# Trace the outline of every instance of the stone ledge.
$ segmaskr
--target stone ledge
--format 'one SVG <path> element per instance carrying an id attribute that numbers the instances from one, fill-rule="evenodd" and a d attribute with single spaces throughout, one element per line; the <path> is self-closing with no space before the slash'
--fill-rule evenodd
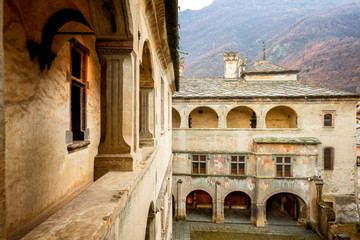
<path id="1" fill-rule="evenodd" d="M 81 149 L 87 147 L 90 143 L 90 141 L 88 140 L 84 140 L 82 141 L 75 141 L 72 143 L 67 145 L 67 148 L 69 152 L 72 152 L 78 149 Z"/>
<path id="2" fill-rule="evenodd" d="M 113 171 L 109 172 L 99 179 L 73 200 L 24 237 L 23 240 L 36 239 L 36 240 L 55 239 L 63 240 L 82 239 L 102 239 L 109 230 L 128 202 L 133 192 L 137 185 L 149 168 L 155 158 L 156 150 L 155 150 L 143 164 L 138 164 L 134 171 L 128 172 Z"/>

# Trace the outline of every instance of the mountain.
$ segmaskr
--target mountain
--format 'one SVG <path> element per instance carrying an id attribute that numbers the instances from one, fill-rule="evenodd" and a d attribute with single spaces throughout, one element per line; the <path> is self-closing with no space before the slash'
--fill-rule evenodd
<path id="1" fill-rule="evenodd" d="M 180 32 L 180 47 L 190 55 L 185 56 L 185 76 L 223 76 L 223 64 L 222 57 L 224 51 L 238 51 L 241 57 L 247 56 L 249 65 L 262 56 L 262 40 L 267 44 L 267 57 L 270 61 L 283 66 L 300 70 L 299 79 L 307 83 L 346 90 L 360 92 L 360 61 L 359 57 L 360 49 L 360 5 L 356 2 L 349 0 L 236 0 L 216 0 L 210 5 L 200 10 L 195 11 L 187 10 L 179 14 Z"/>

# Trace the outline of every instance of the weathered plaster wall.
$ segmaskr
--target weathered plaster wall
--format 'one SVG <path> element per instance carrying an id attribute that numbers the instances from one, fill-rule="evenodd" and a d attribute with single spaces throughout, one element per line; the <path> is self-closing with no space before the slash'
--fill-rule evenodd
<path id="1" fill-rule="evenodd" d="M 6 213 L 5 180 L 5 123 L 4 114 L 5 116 L 4 109 L 4 60 L 3 37 L 3 17 L 1 17 L 0 20 L 0 239 L 6 239 Z M 3 1 L 0 1 L 0 16 L 3 16 Z"/>
<path id="2" fill-rule="evenodd" d="M 11 234 L 41 212 L 59 201 L 68 194 L 92 181 L 93 175 L 93 160 L 97 152 L 100 134 L 100 67 L 98 57 L 95 51 L 95 36 L 76 36 L 74 37 L 89 49 L 87 80 L 89 84 L 87 91 L 87 126 L 90 130 L 90 145 L 86 148 L 71 153 L 67 151 L 66 136 L 66 131 L 70 130 L 70 84 L 67 80 L 67 74 L 70 70 L 70 46 L 67 40 L 75 36 L 57 36 L 54 40 L 54 46 L 58 46 L 57 55 L 50 68 L 40 72 L 38 61 L 31 62 L 26 42 L 30 37 L 26 34 L 31 31 L 25 17 L 20 17 L 17 12 L 27 11 L 6 1 L 5 9 L 4 45 L 6 58 L 5 67 L 5 91 L 6 149 L 7 224 L 7 231 Z M 49 15 L 58 8 L 48 6 Z M 87 6 L 85 1 L 82 6 Z"/>
<path id="3" fill-rule="evenodd" d="M 248 102 L 237 100 L 216 100 L 212 99 L 206 100 L 184 100 L 174 99 L 174 107 L 185 114 L 181 115 L 182 119 L 194 109 L 201 106 L 210 107 L 218 112 L 224 113 L 228 112 L 236 106 L 245 106 L 254 110 L 257 114 L 257 129 L 227 129 L 222 126 L 216 129 L 190 129 L 186 128 L 173 130 L 173 151 L 184 154 L 193 152 L 212 153 L 234 153 L 249 152 L 253 151 L 253 137 L 317 137 L 321 143 L 314 148 L 310 146 L 290 150 L 297 155 L 293 167 L 293 174 L 297 177 L 308 177 L 319 176 L 324 180 L 323 195 L 324 200 L 334 202 L 337 217 L 337 221 L 354 221 L 358 219 L 356 208 L 356 198 L 355 193 L 357 178 L 355 162 L 356 152 L 354 111 L 355 101 L 351 99 L 332 99 L 302 100 L 298 99 L 288 100 L 276 99 L 272 100 L 264 99 L 260 101 L 252 100 Z M 266 115 L 273 107 L 285 106 L 294 110 L 297 115 L 297 128 L 288 129 L 266 128 Z M 258 166 L 264 165 L 264 171 L 259 167 L 256 173 L 265 176 L 274 176 L 274 168 L 272 160 L 260 155 L 255 158 Z M 323 150 L 326 146 L 335 148 L 334 170 L 323 171 Z M 323 111 L 331 111 L 335 112 L 334 127 L 323 127 Z M 275 153 L 286 153 L 288 148 L 284 147 Z M 174 161 L 174 174 L 182 165 L 177 166 Z M 290 118 L 294 124 L 296 118 L 294 113 Z M 181 169 L 181 173 L 190 169 Z"/>

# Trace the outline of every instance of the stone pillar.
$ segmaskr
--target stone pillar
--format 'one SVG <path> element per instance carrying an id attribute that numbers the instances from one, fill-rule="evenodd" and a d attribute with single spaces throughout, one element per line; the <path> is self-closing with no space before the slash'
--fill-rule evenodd
<path id="1" fill-rule="evenodd" d="M 153 88 L 140 88 L 140 118 L 141 116 L 140 125 L 141 123 L 140 130 L 140 146 L 153 146 L 154 142 L 154 136 L 152 132 L 154 129 L 151 125 L 153 122 L 152 117 L 153 119 L 153 112 L 154 112 L 152 108 L 154 107 L 153 100 L 152 91 L 153 93 Z"/>
<path id="2" fill-rule="evenodd" d="M 220 115 L 219 117 L 218 128 L 227 128 L 227 121 L 226 117 L 228 116 L 224 115 Z"/>
<path id="3" fill-rule="evenodd" d="M 266 128 L 266 125 L 265 116 L 259 115 L 257 117 L 256 128 Z"/>
<path id="4" fill-rule="evenodd" d="M 251 208 L 250 206 L 251 215 L 250 219 L 252 224 L 255 225 L 256 225 L 257 213 L 257 207 L 255 202 L 251 202 Z"/>
<path id="5" fill-rule="evenodd" d="M 99 146 L 98 154 L 95 158 L 95 179 L 97 179 L 109 171 L 124 170 L 133 170 L 134 166 L 133 159 L 130 154 L 131 150 L 131 146 L 125 141 L 123 131 L 123 103 L 127 100 L 123 98 L 124 78 L 125 69 L 132 70 L 135 66 L 125 66 L 124 63 L 132 65 L 134 61 L 131 61 L 132 55 L 132 41 L 124 46 L 119 43 L 109 42 L 97 42 L 96 47 L 101 59 L 102 70 L 101 85 L 101 138 Z"/>
<path id="6" fill-rule="evenodd" d="M 4 60 L 3 37 L 3 17 L 1 17 L 0 22 L 0 239 L 6 239 L 6 207 L 5 186 L 5 129 L 4 96 Z M 0 1 L 0 16 L 4 16 L 3 7 L 3 1 Z"/>
<path id="7" fill-rule="evenodd" d="M 256 206 L 256 227 L 265 227 L 266 225 L 266 205 L 264 204 L 257 203 Z"/>
<path id="8" fill-rule="evenodd" d="M 175 214 L 175 219 L 178 220 L 186 220 L 186 195 L 185 198 L 185 202 L 183 199 L 182 193 L 181 191 L 182 181 L 180 178 L 177 182 L 177 196 L 175 208 L 176 213 Z"/>
<path id="9" fill-rule="evenodd" d="M 215 211 L 213 211 L 215 214 L 216 215 L 212 218 L 214 219 L 216 223 L 224 223 L 224 203 L 221 196 L 221 184 L 218 180 L 215 185 Z"/>
<path id="10" fill-rule="evenodd" d="M 181 117 L 180 128 L 189 128 L 189 115 L 187 115 L 181 114 L 180 117 Z"/>

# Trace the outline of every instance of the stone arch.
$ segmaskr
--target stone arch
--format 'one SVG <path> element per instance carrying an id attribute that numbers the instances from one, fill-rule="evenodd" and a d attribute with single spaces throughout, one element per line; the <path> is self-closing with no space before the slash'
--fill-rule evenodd
<path id="1" fill-rule="evenodd" d="M 297 121 L 297 114 L 295 110 L 290 107 L 282 105 L 281 106 L 277 106 L 270 109 L 266 114 L 265 123 L 266 121 L 266 127 L 269 128 L 296 128 L 298 124 Z"/>
<path id="2" fill-rule="evenodd" d="M 199 106 L 192 110 L 189 115 L 189 128 L 218 128 L 218 115 L 217 111 L 210 107 L 206 106 Z"/>
<path id="3" fill-rule="evenodd" d="M 187 220 L 196 221 L 207 221 L 211 222 L 213 217 L 213 203 L 214 199 L 207 191 L 199 190 L 195 190 L 193 191 L 192 191 L 186 195 L 185 203 L 186 211 L 186 218 Z"/>
<path id="4" fill-rule="evenodd" d="M 227 190 L 223 192 L 222 196 L 222 200 L 224 201 L 227 195 L 231 194 L 233 192 L 242 192 L 249 196 L 249 197 L 251 201 L 255 201 L 255 199 L 252 192 L 248 190 L 244 189 L 230 188 L 232 189 L 227 189 Z"/>
<path id="5" fill-rule="evenodd" d="M 276 190 L 274 191 L 273 191 L 265 196 L 260 202 L 260 203 L 265 204 L 266 204 L 266 201 L 271 197 L 277 194 L 282 194 L 280 193 L 288 194 L 292 194 L 298 197 L 305 203 L 306 203 L 308 206 L 309 202 L 304 200 L 307 198 L 303 195 L 296 192 L 291 191 L 287 190 Z"/>
<path id="6" fill-rule="evenodd" d="M 226 116 L 227 124 L 227 128 L 256 128 L 256 121 L 257 117 L 256 113 L 252 108 L 245 106 L 237 106 L 230 109 L 227 113 L 227 118 Z"/>
<path id="7" fill-rule="evenodd" d="M 191 190 L 187 191 L 185 195 L 184 193 L 185 199 L 186 201 L 186 197 L 192 192 L 199 190 L 203 191 L 209 194 L 213 200 L 215 199 L 215 195 L 214 192 L 213 194 L 211 190 L 215 191 L 211 188 L 208 189 L 200 187 L 194 187 L 196 188 L 191 188 Z M 176 198 L 175 199 L 176 201 Z"/>
<path id="8" fill-rule="evenodd" d="M 140 66 L 140 70 L 139 83 L 140 87 L 139 100 L 140 109 L 139 114 L 139 129 L 140 143 L 140 147 L 147 146 L 153 146 L 154 142 L 155 130 L 155 104 L 154 87 L 153 70 L 152 53 L 150 49 L 150 45 L 148 41 L 145 41 L 142 52 L 142 63 Z"/>
<path id="9" fill-rule="evenodd" d="M 267 197 L 266 202 L 266 217 L 267 221 L 271 223 L 273 221 L 286 225 L 297 224 L 294 220 L 304 223 L 306 222 L 308 211 L 307 212 L 308 204 L 298 195 L 287 191 L 285 192 L 279 192 Z"/>
<path id="10" fill-rule="evenodd" d="M 250 217 L 251 219 L 251 200 L 250 196 L 246 193 L 242 191 L 236 191 L 236 190 L 228 193 L 224 198 L 224 218 L 225 222 L 247 223 L 251 223 Z"/>
<path id="11" fill-rule="evenodd" d="M 151 202 L 149 208 L 147 218 L 146 228 L 145 233 L 145 240 L 154 240 L 156 236 L 154 235 L 156 234 L 155 231 L 155 211 L 154 204 L 155 203 Z"/>
<path id="12" fill-rule="evenodd" d="M 179 112 L 174 108 L 172 108 L 172 128 L 180 128 L 181 122 L 181 117 Z"/>

